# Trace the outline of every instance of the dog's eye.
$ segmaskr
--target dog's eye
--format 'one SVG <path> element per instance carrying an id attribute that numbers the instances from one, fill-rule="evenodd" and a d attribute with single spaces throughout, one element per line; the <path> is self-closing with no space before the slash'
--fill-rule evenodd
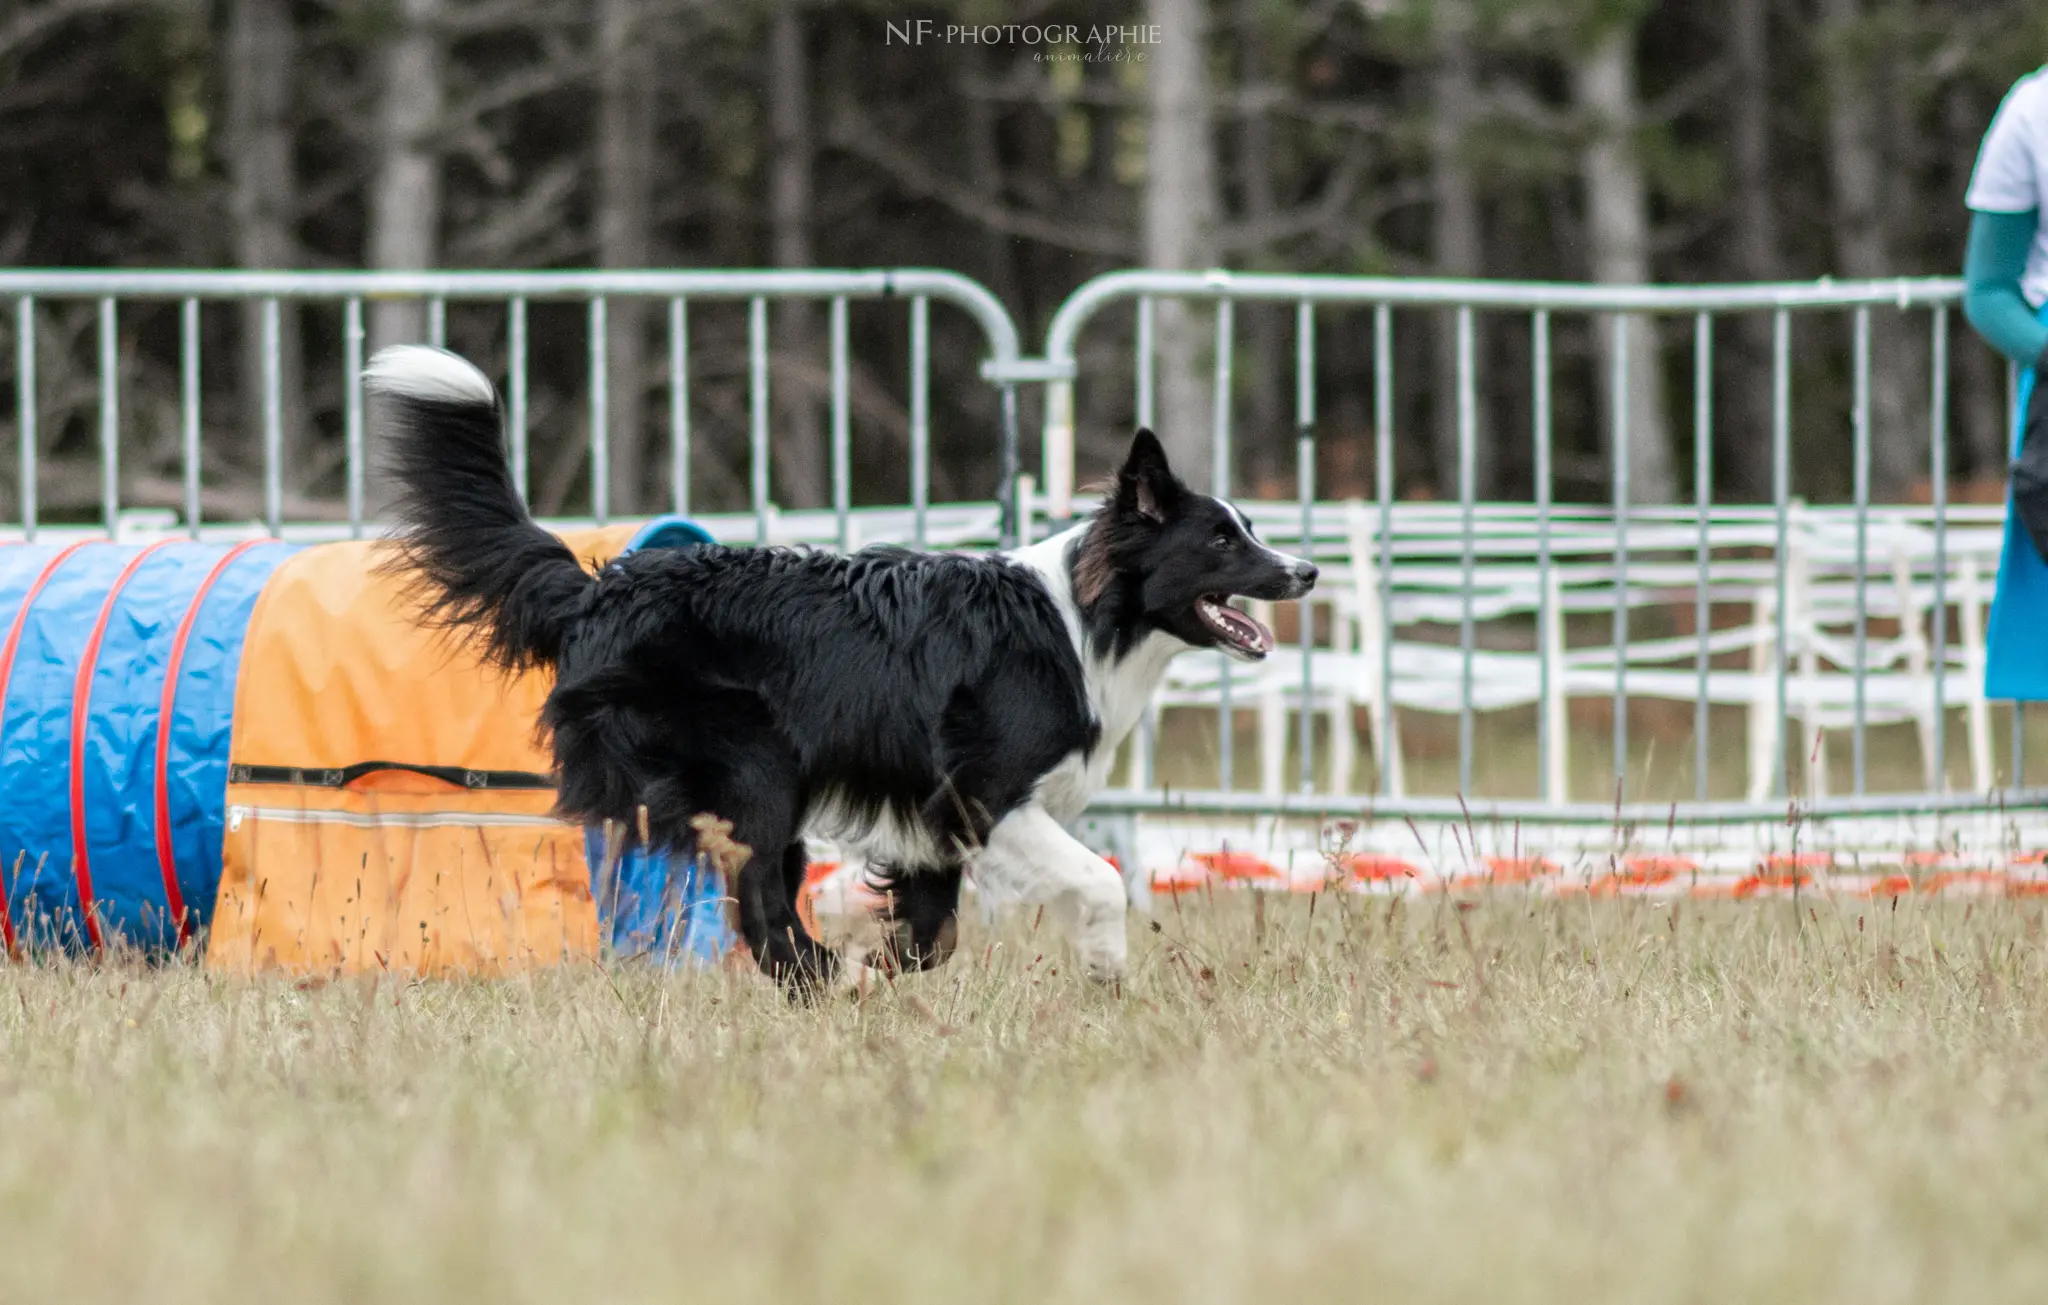
<path id="1" fill-rule="evenodd" d="M 1213 536 L 1209 546 L 1215 549 L 1227 551 L 1236 547 L 1237 541 L 1235 536 L 1227 532 L 1220 532 Z"/>

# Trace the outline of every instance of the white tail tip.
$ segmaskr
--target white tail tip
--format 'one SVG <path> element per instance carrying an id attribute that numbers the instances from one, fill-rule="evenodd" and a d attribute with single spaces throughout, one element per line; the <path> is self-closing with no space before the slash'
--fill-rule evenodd
<path id="1" fill-rule="evenodd" d="M 362 376 L 367 389 L 373 393 L 437 402 L 496 406 L 496 390 L 487 376 L 469 360 L 447 350 L 421 345 L 397 345 L 383 348 L 372 357 Z"/>

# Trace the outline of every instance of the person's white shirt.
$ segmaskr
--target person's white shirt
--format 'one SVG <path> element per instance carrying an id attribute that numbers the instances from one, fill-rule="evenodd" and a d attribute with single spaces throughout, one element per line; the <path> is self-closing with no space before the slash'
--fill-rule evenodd
<path id="1" fill-rule="evenodd" d="M 1965 199 L 1968 209 L 1985 212 L 2012 213 L 2036 210 L 2048 216 L 2048 67 L 2023 76 L 2008 92 L 1983 139 Z M 2048 297 L 2048 222 L 2037 226 L 2021 285 L 2022 293 L 2037 310 Z"/>

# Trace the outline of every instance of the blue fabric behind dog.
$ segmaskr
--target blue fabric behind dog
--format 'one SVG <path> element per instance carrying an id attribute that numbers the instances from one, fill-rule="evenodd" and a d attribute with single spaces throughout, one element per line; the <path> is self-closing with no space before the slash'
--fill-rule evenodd
<path id="1" fill-rule="evenodd" d="M 733 944 L 725 919 L 717 875 L 693 863 L 683 863 L 679 874 L 669 857 L 636 849 L 625 854 L 611 879 L 604 878 L 605 848 L 602 830 L 592 829 L 586 833 L 586 847 L 602 929 L 615 956 L 643 957 L 668 966 L 687 959 L 714 964 Z"/>
<path id="2" fill-rule="evenodd" d="M 701 865 L 686 863 L 678 869 L 667 856 L 635 850 L 624 855 L 610 881 L 605 881 L 606 852 L 602 830 L 592 829 L 586 833 L 587 854 L 602 929 L 616 955 L 645 957 L 666 965 L 685 959 L 714 963 L 735 941 L 726 922 L 717 876 Z M 717 542 L 701 527 L 681 517 L 670 516 L 652 520 L 633 537 L 624 552 L 645 548 L 682 548 Z"/>
<path id="3" fill-rule="evenodd" d="M 2048 699 L 2048 569 L 2012 509 L 2009 489 L 2004 540 L 1987 635 L 1985 693 L 1988 698 L 2028 701 Z M 2024 417 L 2036 380 L 2033 368 L 2021 373 L 2013 422 L 2012 456 L 2017 457 L 2024 432 Z M 2048 323 L 2048 306 L 2038 316 Z"/>

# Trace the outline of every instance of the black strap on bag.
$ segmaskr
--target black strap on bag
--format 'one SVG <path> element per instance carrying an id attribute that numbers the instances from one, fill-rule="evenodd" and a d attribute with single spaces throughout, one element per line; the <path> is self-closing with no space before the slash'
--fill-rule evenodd
<path id="1" fill-rule="evenodd" d="M 401 771 L 433 778 L 471 790 L 552 790 L 555 786 L 552 776 L 522 771 L 476 770 L 458 767 L 376 760 L 338 768 L 312 768 L 254 765 L 230 765 L 229 783 L 342 789 L 368 774 L 386 771 Z"/>

